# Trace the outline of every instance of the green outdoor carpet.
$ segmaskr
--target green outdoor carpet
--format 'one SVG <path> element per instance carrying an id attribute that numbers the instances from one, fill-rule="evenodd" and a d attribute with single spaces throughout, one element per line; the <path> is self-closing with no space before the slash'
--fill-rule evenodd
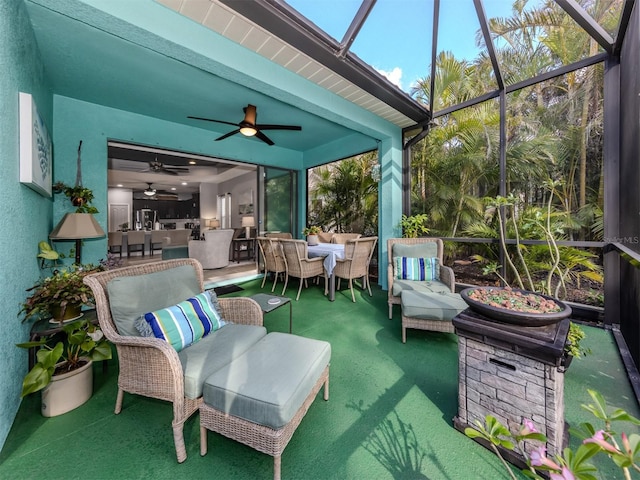
<path id="1" fill-rule="evenodd" d="M 282 459 L 282 479 L 509 479 L 497 457 L 453 428 L 452 419 L 456 414 L 458 374 L 457 337 L 453 334 L 409 330 L 406 345 L 401 342 L 399 306 L 395 308 L 392 322 L 387 317 L 386 293 L 375 287 L 373 299 L 359 290 L 353 304 L 348 288 L 337 293 L 333 304 L 323 295 L 321 285 L 303 289 L 299 302 L 293 301 L 293 333 L 331 342 L 330 401 L 324 402 L 320 393 L 284 452 Z M 273 458 L 211 432 L 208 436 L 208 455 L 200 457 L 198 415 L 193 416 L 184 426 L 188 457 L 184 464 L 176 463 L 171 426 L 171 407 L 166 403 L 125 393 L 123 412 L 113 415 L 116 393 L 117 360 L 113 359 L 106 374 L 96 365 L 94 395 L 87 404 L 63 416 L 46 419 L 40 415 L 38 395 L 25 399 L 0 457 L 0 478 L 33 479 L 271 479 L 273 475 Z M 610 332 L 586 326 L 586 344 L 594 351 L 588 358 L 574 361 L 566 376 L 565 396 L 566 420 L 572 425 L 593 419 L 579 405 L 590 401 L 586 388 L 594 388 L 603 393 L 610 404 L 640 415 Z M 264 316 L 268 331 L 288 332 L 289 308 L 281 308 Z M 623 477 L 610 460 L 603 458 L 600 478 L 609 480 Z M 246 296 L 271 290 L 259 288 L 260 279 L 245 283 L 238 295 Z M 297 288 L 295 280 L 286 293 L 294 298 Z M 577 447 L 579 440 L 571 439 L 571 447 Z"/>

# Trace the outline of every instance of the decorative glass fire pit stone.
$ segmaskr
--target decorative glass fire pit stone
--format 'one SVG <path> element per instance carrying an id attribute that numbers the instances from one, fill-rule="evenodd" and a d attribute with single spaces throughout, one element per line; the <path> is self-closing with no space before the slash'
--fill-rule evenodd
<path id="1" fill-rule="evenodd" d="M 571 308 L 562 302 L 549 296 L 528 291 L 499 287 L 471 287 L 460 292 L 461 297 L 469 306 L 473 310 L 491 319 L 507 323 L 524 326 L 541 326 L 554 324 L 570 316 L 572 312 Z M 522 308 L 523 304 L 525 309 L 532 310 L 541 309 L 541 314 L 533 311 L 519 311 L 515 308 Z M 497 297 L 499 301 L 492 301 L 492 304 L 486 303 L 489 297 Z M 484 300 L 473 299 L 473 297 L 479 298 Z M 489 294 L 495 291 L 495 295 Z"/>

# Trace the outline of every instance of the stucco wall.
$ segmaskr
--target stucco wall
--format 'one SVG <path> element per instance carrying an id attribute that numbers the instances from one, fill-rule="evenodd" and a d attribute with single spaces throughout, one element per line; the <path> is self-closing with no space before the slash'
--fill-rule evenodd
<path id="1" fill-rule="evenodd" d="M 52 132 L 52 97 L 26 10 L 22 0 L 3 0 L 0 4 L 0 86 L 0 164 L 2 171 L 0 178 L 0 252 L 2 280 L 0 291 L 0 310 L 2 314 L 0 345 L 4 365 L 0 370 L 0 449 L 4 444 L 19 406 L 22 379 L 27 370 L 27 355 L 25 350 L 17 348 L 14 344 L 28 340 L 29 325 L 21 323 L 17 315 L 20 306 L 26 295 L 25 290 L 33 284 L 41 273 L 36 259 L 38 239 L 45 240 L 52 227 L 52 200 L 41 195 L 19 183 L 19 133 L 18 92 L 22 91 L 33 95 L 39 111 Z"/>

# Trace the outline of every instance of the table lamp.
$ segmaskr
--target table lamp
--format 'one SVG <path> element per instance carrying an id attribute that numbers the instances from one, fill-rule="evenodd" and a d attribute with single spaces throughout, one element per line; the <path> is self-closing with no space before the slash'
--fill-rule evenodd
<path id="1" fill-rule="evenodd" d="M 52 240 L 76 240 L 75 255 L 75 263 L 81 265 L 81 244 L 83 239 L 97 238 L 104 237 L 105 233 L 93 215 L 88 213 L 66 213 L 65 215 L 54 229 L 48 237 Z"/>
<path id="2" fill-rule="evenodd" d="M 207 227 L 210 229 L 217 229 L 220 225 L 220 224 L 219 220 L 214 218 L 215 219 L 211 219 L 207 220 Z"/>
<path id="3" fill-rule="evenodd" d="M 245 216 L 243 217 L 242 218 L 242 226 L 245 227 L 245 238 L 250 238 L 250 231 L 251 227 L 255 227 L 255 221 L 253 216 Z"/>

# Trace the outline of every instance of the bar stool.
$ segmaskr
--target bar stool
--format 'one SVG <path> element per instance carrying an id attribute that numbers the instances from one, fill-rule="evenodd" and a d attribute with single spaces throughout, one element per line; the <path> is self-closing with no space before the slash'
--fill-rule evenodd
<path id="1" fill-rule="evenodd" d="M 132 252 L 136 252 L 138 251 L 142 252 L 143 257 L 145 253 L 145 231 L 129 231 L 127 237 L 127 256 L 129 257 Z"/>
<path id="2" fill-rule="evenodd" d="M 122 246 L 123 236 L 121 231 L 114 232 L 108 232 L 108 253 L 119 253 L 119 256 L 122 257 Z"/>
<path id="3" fill-rule="evenodd" d="M 167 235 L 166 231 L 159 230 L 155 230 L 151 232 L 150 247 L 150 254 L 153 255 L 155 250 L 159 250 L 162 251 L 163 244 L 163 240 Z"/>

